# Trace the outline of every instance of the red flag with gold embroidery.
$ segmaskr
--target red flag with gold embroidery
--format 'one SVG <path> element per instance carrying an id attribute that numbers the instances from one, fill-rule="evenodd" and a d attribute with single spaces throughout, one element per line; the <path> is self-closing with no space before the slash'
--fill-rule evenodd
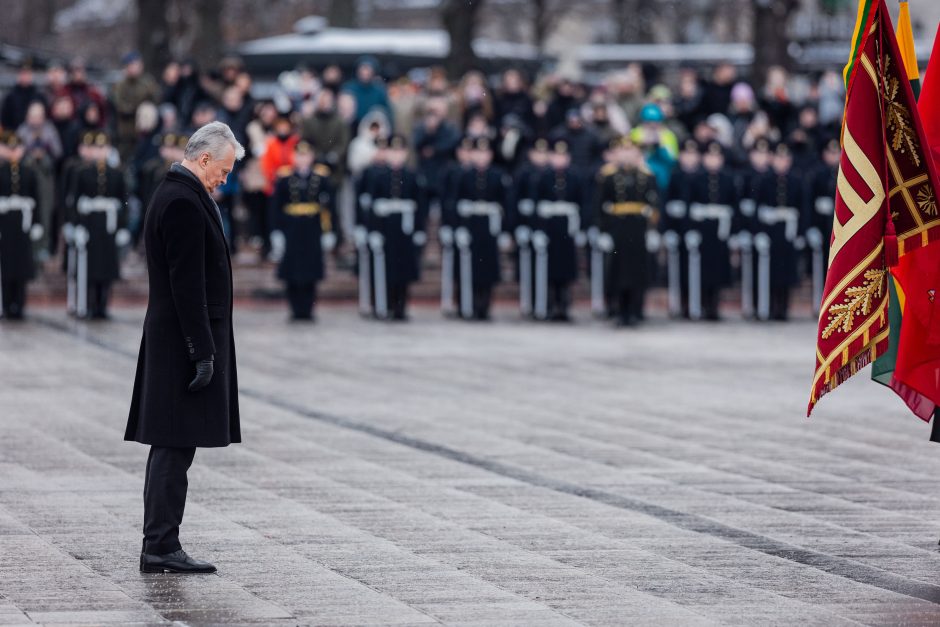
<path id="1" fill-rule="evenodd" d="M 885 351 L 888 343 L 888 267 L 897 265 L 898 256 L 905 256 L 940 238 L 940 218 L 937 214 L 935 177 L 913 95 L 884 0 L 861 0 L 850 59 L 845 71 L 847 87 L 846 106 L 842 130 L 843 151 L 838 177 L 829 268 L 819 319 L 815 373 L 807 415 L 823 395 L 832 390 Z"/>

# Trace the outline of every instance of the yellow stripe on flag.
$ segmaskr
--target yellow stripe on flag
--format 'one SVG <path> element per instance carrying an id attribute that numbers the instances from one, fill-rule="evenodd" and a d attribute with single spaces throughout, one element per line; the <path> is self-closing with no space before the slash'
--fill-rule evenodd
<path id="1" fill-rule="evenodd" d="M 896 33 L 901 54 L 907 74 L 907 77 L 910 81 L 919 80 L 919 71 L 915 49 L 909 9 L 909 4 L 907 0 L 900 0 L 900 9 Z"/>

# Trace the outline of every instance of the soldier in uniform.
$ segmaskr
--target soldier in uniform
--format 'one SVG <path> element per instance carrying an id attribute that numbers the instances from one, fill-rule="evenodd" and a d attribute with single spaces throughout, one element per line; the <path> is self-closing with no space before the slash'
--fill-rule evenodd
<path id="1" fill-rule="evenodd" d="M 549 145 L 547 139 L 537 139 L 527 152 L 527 160 L 518 168 L 509 194 L 507 230 L 513 234 L 516 246 L 517 277 L 520 285 L 520 310 L 523 316 L 531 316 L 533 311 L 534 277 L 532 238 L 538 182 L 548 166 L 549 154 Z"/>
<path id="2" fill-rule="evenodd" d="M 588 187 L 571 167 L 571 158 L 565 140 L 556 140 L 553 145 L 549 160 L 550 166 L 541 176 L 537 185 L 534 229 L 532 241 L 536 259 L 536 285 L 535 314 L 538 319 L 549 319 L 559 321 L 569 321 L 570 286 L 578 276 L 577 249 L 581 239 L 586 239 L 582 225 L 589 224 L 588 207 Z"/>
<path id="3" fill-rule="evenodd" d="M 24 148 L 15 133 L 1 133 L 0 138 L 0 312 L 5 319 L 16 320 L 23 318 L 26 299 L 26 283 L 36 275 L 32 244 L 41 238 L 43 229 L 37 208 L 38 196 L 38 184 L 34 172 L 22 163 Z"/>
<path id="4" fill-rule="evenodd" d="M 702 158 L 702 169 L 692 177 L 688 213 L 688 231 L 684 237 L 689 259 L 689 308 L 691 317 L 696 319 L 719 320 L 720 289 L 730 284 L 730 260 L 728 242 L 732 233 L 733 221 L 738 209 L 738 191 L 733 175 L 726 169 L 725 150 L 719 142 L 711 141 L 705 145 Z"/>
<path id="5" fill-rule="evenodd" d="M 456 208 L 458 183 L 465 173 L 473 170 L 474 138 L 466 135 L 456 147 L 456 161 L 447 164 L 442 173 L 440 206 L 441 210 L 441 225 L 439 231 L 439 239 L 441 246 L 441 308 L 443 313 L 450 314 L 453 310 L 455 295 L 454 283 L 458 280 L 457 273 L 455 233 L 458 223 Z"/>
<path id="6" fill-rule="evenodd" d="M 761 178 L 758 188 L 756 218 L 758 232 L 754 242 L 757 255 L 758 275 L 757 313 L 759 319 L 787 320 L 789 311 L 790 291 L 798 280 L 797 265 L 798 258 L 796 244 L 805 211 L 806 187 L 801 175 L 792 169 L 793 159 L 789 147 L 783 142 L 774 147 L 770 170 Z"/>
<path id="7" fill-rule="evenodd" d="M 119 247 L 130 244 L 130 235 L 127 229 L 127 203 L 125 181 L 121 171 L 108 165 L 107 158 L 111 148 L 109 137 L 103 132 L 98 132 L 90 149 L 91 161 L 75 173 L 73 189 L 68 193 L 72 201 L 67 214 L 77 255 L 76 273 L 77 313 L 80 317 L 89 316 L 93 319 L 106 319 L 111 283 L 120 278 Z"/>
<path id="8" fill-rule="evenodd" d="M 493 287 L 500 281 L 500 248 L 507 248 L 512 243 L 506 230 L 505 207 L 510 179 L 500 168 L 492 165 L 493 155 L 491 141 L 485 137 L 476 137 L 473 142 L 470 158 L 472 167 L 464 170 L 456 183 L 453 221 L 455 225 L 454 236 L 458 253 L 458 272 L 460 288 L 460 316 L 466 319 L 483 320 L 489 319 Z"/>
<path id="9" fill-rule="evenodd" d="M 409 285 L 420 277 L 420 255 L 427 240 L 426 227 L 428 208 L 425 185 L 416 173 L 406 165 L 408 154 L 407 142 L 402 135 L 390 136 L 383 165 L 369 175 L 364 193 L 369 197 L 370 210 L 365 218 L 371 255 L 374 287 L 375 310 L 378 317 L 400 321 L 407 320 L 406 311 Z"/>
<path id="10" fill-rule="evenodd" d="M 272 215 L 270 221 L 275 230 L 271 234 L 272 248 L 279 259 L 278 278 L 285 281 L 292 320 L 313 320 L 313 309 L 316 298 L 316 284 L 325 277 L 324 251 L 331 251 L 337 243 L 338 220 L 330 167 L 323 163 L 315 163 L 315 153 L 311 144 L 302 140 L 295 145 L 294 172 L 276 183 L 271 205 Z"/>
<path id="11" fill-rule="evenodd" d="M 702 156 L 700 144 L 694 139 L 688 139 L 682 143 L 678 158 L 678 166 L 672 173 L 666 193 L 664 208 L 659 225 L 666 254 L 666 260 L 669 312 L 672 316 L 688 318 L 688 256 L 685 244 L 685 236 L 688 229 L 688 211 L 693 180 L 698 175 L 701 165 Z"/>
<path id="12" fill-rule="evenodd" d="M 642 151 L 627 137 L 613 139 L 605 157 L 606 163 L 599 172 L 594 216 L 597 229 L 597 248 L 606 254 L 604 274 L 608 307 L 618 318 L 618 325 L 631 326 L 642 320 L 645 292 L 649 277 L 647 239 L 649 225 L 655 225 L 658 218 L 659 197 L 656 179 L 646 166 Z"/>
<path id="13" fill-rule="evenodd" d="M 841 148 L 837 139 L 832 139 L 822 149 L 822 161 L 814 171 L 810 173 L 810 208 L 805 233 L 812 257 L 811 264 L 813 276 L 814 301 L 817 305 L 821 299 L 827 271 L 833 223 L 834 201 L 839 167 L 841 156 Z"/>
<path id="14" fill-rule="evenodd" d="M 741 314 L 746 318 L 753 318 L 757 304 L 757 259 L 754 247 L 754 235 L 758 232 L 757 213 L 757 196 L 761 181 L 770 169 L 770 162 L 772 157 L 770 140 L 765 137 L 758 137 L 748 152 L 746 165 L 738 175 L 738 212 L 734 220 L 734 237 L 730 242 L 738 254 L 739 269 L 741 274 Z"/>
<path id="15" fill-rule="evenodd" d="M 372 178 L 382 172 L 385 166 L 388 147 L 388 138 L 380 135 L 374 139 L 375 150 L 369 163 L 355 179 L 352 183 L 355 197 L 355 216 L 354 243 L 357 250 L 356 271 L 359 281 L 359 294 L 360 314 L 376 315 L 374 277 L 372 276 L 374 263 L 368 240 L 372 206 L 371 186 Z"/>

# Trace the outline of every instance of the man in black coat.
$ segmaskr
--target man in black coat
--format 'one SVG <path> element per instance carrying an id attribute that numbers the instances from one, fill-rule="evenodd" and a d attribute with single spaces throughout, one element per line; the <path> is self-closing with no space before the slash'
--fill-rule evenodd
<path id="1" fill-rule="evenodd" d="M 227 125 L 215 121 L 195 131 L 186 146 L 182 163 L 174 164 L 154 194 L 145 219 L 143 237 L 148 263 L 150 297 L 145 320 L 134 390 L 125 439 L 151 445 L 144 490 L 144 536 L 140 565 L 141 572 L 175 572 L 214 573 L 215 566 L 189 557 L 182 549 L 178 536 L 185 504 L 188 471 L 197 447 L 220 447 L 241 441 L 232 312 L 232 283 L 231 262 L 219 211 L 210 194 L 225 181 L 244 152 Z"/>

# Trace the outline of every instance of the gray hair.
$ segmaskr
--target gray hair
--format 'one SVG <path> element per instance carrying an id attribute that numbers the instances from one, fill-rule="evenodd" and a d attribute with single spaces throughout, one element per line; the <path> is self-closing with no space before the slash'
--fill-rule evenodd
<path id="1" fill-rule="evenodd" d="M 189 139 L 184 151 L 184 158 L 191 161 L 197 160 L 201 154 L 205 153 L 218 158 L 227 144 L 234 146 L 236 160 L 243 159 L 245 152 L 243 146 L 238 142 L 229 126 L 219 121 L 215 121 L 207 124 L 196 130 Z"/>

